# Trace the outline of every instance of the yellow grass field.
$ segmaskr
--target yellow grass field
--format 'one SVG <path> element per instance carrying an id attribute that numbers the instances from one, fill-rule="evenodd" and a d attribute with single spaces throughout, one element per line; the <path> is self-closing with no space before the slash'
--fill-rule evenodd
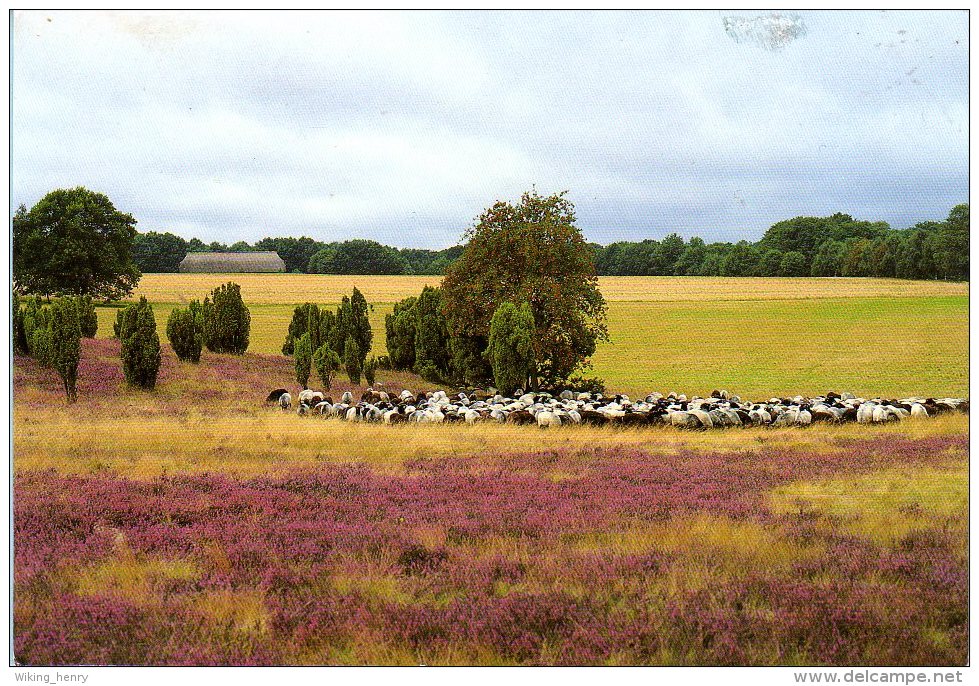
<path id="1" fill-rule="evenodd" d="M 852 297 L 915 297 L 968 295 L 968 283 L 858 278 L 761 278 L 697 277 L 599 277 L 599 288 L 608 302 L 624 301 L 649 302 L 740 300 L 786 300 Z M 306 302 L 336 303 L 356 285 L 370 302 L 390 303 L 418 294 L 425 285 L 438 286 L 442 279 L 438 276 L 359 276 L 272 274 L 146 274 L 141 279 L 133 297 L 145 296 L 150 302 L 183 304 L 195 298 L 201 298 L 215 287 L 230 280 L 238 283 L 248 304 L 299 304 Z"/>
<path id="2" fill-rule="evenodd" d="M 864 395 L 966 395 L 968 391 L 968 284 L 877 279 L 811 278 L 602 277 L 599 285 L 609 304 L 610 342 L 601 344 L 594 358 L 592 374 L 605 379 L 610 389 L 635 395 L 655 390 L 705 394 L 719 386 L 751 398 L 848 390 Z M 352 276 L 269 274 L 145 274 L 135 295 L 147 297 L 155 306 L 161 333 L 171 308 L 205 296 L 214 287 L 231 279 L 240 284 L 252 314 L 251 351 L 278 355 L 294 306 L 307 301 L 333 306 L 356 285 L 374 307 L 371 317 L 374 333 L 374 354 L 385 354 L 384 319 L 397 300 L 419 293 L 424 285 L 438 285 L 439 276 Z M 110 336 L 115 309 L 100 308 L 100 336 Z"/>

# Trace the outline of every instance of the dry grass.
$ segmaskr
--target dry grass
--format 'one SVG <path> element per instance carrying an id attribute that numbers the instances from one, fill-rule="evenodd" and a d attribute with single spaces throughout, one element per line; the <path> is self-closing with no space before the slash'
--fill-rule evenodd
<path id="1" fill-rule="evenodd" d="M 625 429 L 602 427 L 569 427 L 547 432 L 534 427 L 491 424 L 467 425 L 404 425 L 384 426 L 300 417 L 253 405 L 233 415 L 213 417 L 191 414 L 181 417 L 91 417 L 82 423 L 66 409 L 14 411 L 15 470 L 51 469 L 72 474 L 118 473 L 134 478 L 151 478 L 162 474 L 222 472 L 238 475 L 279 474 L 329 463 L 363 463 L 382 473 L 404 473 L 412 460 L 465 457 L 489 469 L 510 453 L 579 449 L 582 466 L 592 459 L 591 448 L 635 448 L 658 454 L 675 454 L 684 449 L 743 452 L 801 449 L 822 452 L 840 452 L 840 441 L 899 435 L 916 438 L 967 433 L 968 417 L 961 415 L 948 415 L 931 420 L 870 427 L 855 424 L 774 430 L 766 428 L 687 433 L 668 427 Z M 569 477 L 565 468 L 545 476 L 558 480 Z"/>
<path id="2" fill-rule="evenodd" d="M 963 461 L 947 469 L 913 468 L 892 468 L 863 476 L 808 482 L 799 482 L 775 489 L 771 497 L 771 506 L 775 512 L 817 515 L 824 530 L 845 530 L 855 535 L 868 538 L 884 545 L 894 545 L 912 532 L 949 525 L 954 518 L 961 518 L 968 508 L 968 464 Z M 958 525 L 965 526 L 962 519 Z"/>

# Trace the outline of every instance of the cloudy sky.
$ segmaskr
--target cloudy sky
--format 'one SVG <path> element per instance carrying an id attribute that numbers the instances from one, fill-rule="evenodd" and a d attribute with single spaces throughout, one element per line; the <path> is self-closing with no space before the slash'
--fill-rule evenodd
<path id="1" fill-rule="evenodd" d="M 76 13 L 20 12 L 13 17 L 12 206 L 31 205 L 51 189 L 80 185 L 106 193 L 118 208 L 134 214 L 140 228 L 222 241 L 305 234 L 325 241 L 361 236 L 400 246 L 441 248 L 454 244 L 479 213 L 497 199 L 515 200 L 534 185 L 542 194 L 568 189 L 587 239 L 601 242 L 660 237 L 671 231 L 717 240 L 755 239 L 781 218 L 842 212 L 903 228 L 925 219 L 942 219 L 953 205 L 968 200 L 968 20 L 966 12 L 801 12 L 789 15 L 706 11 L 693 13 Z"/>

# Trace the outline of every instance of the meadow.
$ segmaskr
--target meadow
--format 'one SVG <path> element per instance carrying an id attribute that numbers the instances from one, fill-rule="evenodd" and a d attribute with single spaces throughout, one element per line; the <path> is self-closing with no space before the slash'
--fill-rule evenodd
<path id="1" fill-rule="evenodd" d="M 601 344 L 593 359 L 593 374 L 604 379 L 612 390 L 636 395 L 656 391 L 706 395 L 718 386 L 752 398 L 848 390 L 861 395 L 922 395 L 963 396 L 968 393 L 968 284 L 856 278 L 782 279 L 693 277 L 601 277 L 600 287 L 609 304 L 609 342 Z M 134 296 L 145 295 L 153 304 L 161 330 L 171 309 L 195 298 L 201 299 L 214 287 L 231 279 L 239 283 L 252 315 L 252 352 L 279 354 L 294 306 L 308 301 L 333 306 L 356 285 L 373 306 L 374 354 L 385 354 L 384 317 L 398 300 L 419 293 L 424 285 L 439 285 L 439 276 L 346 276 L 271 274 L 147 274 Z M 99 308 L 100 336 L 111 336 L 115 308 Z"/>
<path id="2" fill-rule="evenodd" d="M 242 357 L 204 353 L 199 365 L 178 362 L 166 344 L 157 389 L 150 394 L 125 387 L 108 307 L 100 315 L 100 338 L 83 341 L 78 404 L 66 407 L 57 375 L 20 356 L 14 361 L 14 652 L 21 664 L 357 664 L 960 665 L 968 662 L 968 416 L 957 414 L 895 424 L 681 431 L 670 428 L 565 427 L 550 431 L 494 424 L 383 426 L 298 417 L 263 404 L 268 389 L 293 385 L 292 361 L 277 354 L 293 302 L 333 302 L 356 284 L 374 304 L 375 340 L 383 345 L 383 308 L 420 289 L 426 277 L 235 276 L 253 312 L 256 347 Z M 745 396 L 838 391 L 967 395 L 967 293 L 963 285 L 857 280 L 620 279 L 603 280 L 613 340 L 596 354 L 595 371 L 618 390 L 702 392 L 722 385 Z M 141 285 L 162 314 L 228 277 L 149 275 Z M 380 372 L 386 388 L 433 389 L 409 373 Z M 341 379 L 331 392 L 362 391 Z"/>

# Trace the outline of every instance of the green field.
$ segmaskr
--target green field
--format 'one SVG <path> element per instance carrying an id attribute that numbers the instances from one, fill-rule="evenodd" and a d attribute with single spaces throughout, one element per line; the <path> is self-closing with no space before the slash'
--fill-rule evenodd
<path id="1" fill-rule="evenodd" d="M 963 396 L 968 394 L 968 285 L 867 279 L 732 279 L 669 277 L 618 277 L 601 279 L 601 288 L 609 303 L 609 343 L 601 344 L 593 360 L 593 374 L 605 379 L 610 389 L 633 394 L 656 390 L 703 394 L 719 386 L 751 398 L 848 390 L 861 395 L 916 395 Z M 252 314 L 252 352 L 279 354 L 294 305 L 307 300 L 335 306 L 339 295 L 358 285 L 373 306 L 374 354 L 385 354 L 384 319 L 397 299 L 418 293 L 423 283 L 434 283 L 438 277 L 351 277 L 300 275 L 172 275 L 146 275 L 140 290 L 153 302 L 161 334 L 172 306 L 206 294 L 208 288 L 230 279 L 238 281 Z M 99 308 L 99 336 L 110 336 L 115 308 Z"/>

